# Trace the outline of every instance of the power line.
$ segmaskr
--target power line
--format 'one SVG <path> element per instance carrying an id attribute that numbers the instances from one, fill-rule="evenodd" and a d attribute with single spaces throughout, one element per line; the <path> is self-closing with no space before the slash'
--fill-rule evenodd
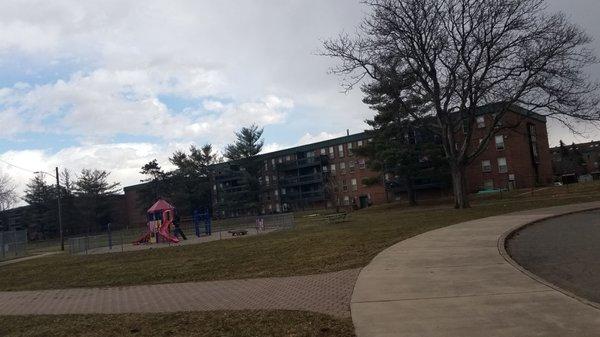
<path id="1" fill-rule="evenodd" d="M 0 158 L 0 162 L 2 162 L 6 164 L 15 168 L 35 174 L 37 172 L 18 166 L 19 165 L 15 165 Z"/>

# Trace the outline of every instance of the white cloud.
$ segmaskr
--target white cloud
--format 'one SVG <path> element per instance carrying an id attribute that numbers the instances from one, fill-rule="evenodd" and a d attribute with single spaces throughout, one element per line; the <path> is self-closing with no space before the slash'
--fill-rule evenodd
<path id="1" fill-rule="evenodd" d="M 35 175 L 31 172 L 42 171 L 53 174 L 56 166 L 61 170 L 67 168 L 75 175 L 83 169 L 88 168 L 111 171 L 110 181 L 120 182 L 122 187 L 139 183 L 142 177 L 139 171 L 144 164 L 156 158 L 165 169 L 172 169 L 172 165 L 168 161 L 168 157 L 177 149 L 186 149 L 190 144 L 171 144 L 159 145 L 147 143 L 119 143 L 117 144 L 104 144 L 69 147 L 53 153 L 42 150 L 9 151 L 1 154 L 0 171 L 7 173 L 16 183 L 19 195 L 23 195 L 28 181 Z M 20 166 L 17 168 L 6 164 L 5 161 Z M 54 178 L 47 176 L 47 181 L 52 184 Z"/>
<path id="2" fill-rule="evenodd" d="M 297 144 L 298 145 L 303 145 L 313 143 L 343 136 L 347 134 L 345 132 L 331 133 L 326 132 L 322 132 L 317 134 L 306 133 L 301 137 Z"/>
<path id="3" fill-rule="evenodd" d="M 177 98 L 199 98 L 217 93 L 218 75 L 214 71 L 198 69 L 193 73 L 172 72 L 168 69 L 111 70 L 99 69 L 89 74 L 77 73 L 66 81 L 60 80 L 55 83 L 31 87 L 7 88 L 0 92 L 0 102 L 5 108 L 0 114 L 0 122 L 11 122 L 16 126 L 0 130 L 0 136 L 10 136 L 17 132 L 33 131 L 64 132 L 90 139 L 114 136 L 119 134 L 150 135 L 169 140 L 182 139 L 194 140 L 199 138 L 221 142 L 228 141 L 240 126 L 255 123 L 262 125 L 281 123 L 284 119 L 287 111 L 293 107 L 293 100 L 272 95 L 268 95 L 255 101 L 225 104 L 214 100 L 205 102 L 204 106 L 210 109 L 209 113 L 188 108 L 182 112 L 173 111 L 160 99 L 160 95 L 173 95 Z"/>

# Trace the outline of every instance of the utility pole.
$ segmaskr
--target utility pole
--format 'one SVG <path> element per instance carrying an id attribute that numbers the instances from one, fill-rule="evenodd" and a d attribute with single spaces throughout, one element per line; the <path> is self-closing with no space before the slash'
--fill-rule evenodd
<path id="1" fill-rule="evenodd" d="M 58 206 L 58 218 L 59 232 L 61 244 L 61 251 L 64 251 L 64 239 L 62 223 L 62 219 L 61 198 L 61 194 L 59 176 L 59 171 L 58 167 L 55 168 L 56 176 L 57 200 Z"/>

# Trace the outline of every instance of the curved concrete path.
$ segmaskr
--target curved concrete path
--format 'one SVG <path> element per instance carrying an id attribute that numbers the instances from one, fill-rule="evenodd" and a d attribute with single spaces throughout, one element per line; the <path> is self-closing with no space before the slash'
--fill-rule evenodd
<path id="1" fill-rule="evenodd" d="M 600 336 L 600 310 L 585 304 L 529 277 L 504 258 L 504 238 L 507 233 L 528 223 L 567 213 L 600 208 L 600 202 L 555 207 L 514 213 L 466 222 L 429 232 L 401 242 L 385 250 L 360 272 L 351 301 L 351 312 L 358 337 L 377 336 L 445 337 L 540 336 L 569 337 Z"/>
<path id="2" fill-rule="evenodd" d="M 169 312 L 218 310 L 271 309 L 314 311 L 340 317 L 350 317 L 350 297 L 360 269 L 354 269 L 337 272 L 314 275 L 273 278 L 177 283 L 107 288 L 89 288 L 31 291 L 0 292 L 0 315 L 118 313 Z"/>

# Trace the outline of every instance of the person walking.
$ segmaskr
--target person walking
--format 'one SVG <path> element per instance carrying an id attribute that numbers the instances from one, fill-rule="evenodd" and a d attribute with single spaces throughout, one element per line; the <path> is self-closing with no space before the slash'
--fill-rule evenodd
<path id="1" fill-rule="evenodd" d="M 182 240 L 187 240 L 187 238 L 180 226 L 181 220 L 180 216 L 178 212 L 176 212 L 175 215 L 173 223 L 174 223 L 174 234 L 176 237 L 180 236 L 184 239 Z"/>

